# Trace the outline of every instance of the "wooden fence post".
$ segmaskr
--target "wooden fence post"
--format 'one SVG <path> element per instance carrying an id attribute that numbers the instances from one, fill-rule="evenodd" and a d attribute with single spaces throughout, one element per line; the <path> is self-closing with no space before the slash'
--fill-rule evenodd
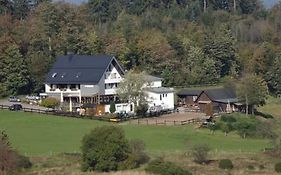
<path id="1" fill-rule="evenodd" d="M 138 126 L 140 123 L 138 118 L 138 120 Z"/>
<path id="2" fill-rule="evenodd" d="M 146 119 L 146 123 L 148 126 L 148 119 Z"/>
<path id="3" fill-rule="evenodd" d="M 174 127 L 176 125 L 176 121 L 174 119 Z"/>

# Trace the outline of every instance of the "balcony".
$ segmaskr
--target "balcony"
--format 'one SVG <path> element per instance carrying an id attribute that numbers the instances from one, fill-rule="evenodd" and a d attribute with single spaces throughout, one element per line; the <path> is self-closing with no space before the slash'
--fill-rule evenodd
<path id="1" fill-rule="evenodd" d="M 116 94 L 116 92 L 117 88 L 113 89 L 105 89 L 105 95 L 111 95 Z"/>

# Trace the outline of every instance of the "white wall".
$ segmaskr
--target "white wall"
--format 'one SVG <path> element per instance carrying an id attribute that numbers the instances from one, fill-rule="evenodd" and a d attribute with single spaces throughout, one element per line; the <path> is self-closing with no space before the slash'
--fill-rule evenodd
<path id="1" fill-rule="evenodd" d="M 104 82 L 103 85 L 101 83 L 100 86 L 103 86 L 104 90 L 103 94 L 106 95 L 112 95 L 116 94 L 116 89 L 118 88 L 109 88 L 105 89 L 105 85 L 107 84 L 108 85 L 111 83 L 117 83 L 119 86 L 119 84 L 123 79 L 121 75 L 116 68 L 117 67 L 115 67 L 111 64 L 110 66 L 112 70 L 110 71 L 106 71 L 103 76 L 104 80 L 101 82 Z"/>
<path id="2" fill-rule="evenodd" d="M 133 113 L 134 110 L 134 108 L 132 108 L 133 110 L 132 112 L 131 109 L 130 104 L 126 103 L 122 103 L 120 104 L 115 104 L 116 112 L 116 113 L 124 111 L 126 111 L 126 113 Z M 105 105 L 105 112 L 111 113 L 110 112 L 110 105 Z M 134 107 L 133 103 L 132 106 Z"/>
<path id="3" fill-rule="evenodd" d="M 173 92 L 167 93 L 158 93 L 150 92 L 146 92 L 148 96 L 147 101 L 148 99 L 149 107 L 155 106 L 159 106 L 159 105 L 163 107 L 163 109 L 172 109 L 170 110 L 174 109 L 174 94 Z M 160 94 L 161 96 L 162 99 L 160 99 Z"/>

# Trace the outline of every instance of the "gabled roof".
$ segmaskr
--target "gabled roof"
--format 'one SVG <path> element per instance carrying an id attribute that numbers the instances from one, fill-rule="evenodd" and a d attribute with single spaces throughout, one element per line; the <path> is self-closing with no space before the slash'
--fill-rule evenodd
<path id="1" fill-rule="evenodd" d="M 46 77 L 46 83 L 61 84 L 82 84 L 80 83 L 89 84 L 97 84 L 105 73 L 111 62 L 115 62 L 122 74 L 124 73 L 122 69 L 116 60 L 113 56 L 103 55 L 66 55 L 57 57 L 56 61 Z"/>
<path id="2" fill-rule="evenodd" d="M 210 99 L 212 101 L 224 103 L 228 103 L 229 102 L 231 103 L 238 102 L 238 100 L 236 96 L 236 94 L 233 90 L 229 89 L 221 88 L 218 88 L 214 89 L 210 89 L 202 91 L 198 97 L 196 101 L 198 101 L 198 100 L 203 93 L 205 93 Z"/>
<path id="3" fill-rule="evenodd" d="M 176 94 L 179 96 L 196 96 L 201 95 L 199 94 L 203 91 L 201 90 L 191 90 L 185 89 L 180 91 Z"/>

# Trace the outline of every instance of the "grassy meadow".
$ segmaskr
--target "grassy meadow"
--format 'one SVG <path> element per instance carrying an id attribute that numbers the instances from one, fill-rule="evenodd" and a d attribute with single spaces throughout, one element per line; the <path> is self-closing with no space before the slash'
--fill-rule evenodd
<path id="1" fill-rule="evenodd" d="M 29 156 L 46 156 L 61 153 L 66 153 L 79 152 L 80 150 L 81 140 L 85 134 L 94 128 L 101 125 L 109 125 L 109 123 L 97 121 L 72 118 L 68 118 L 52 116 L 36 114 L 20 112 L 0 111 L 0 129 L 6 131 L 14 148 L 15 148 L 22 153 Z M 156 126 L 132 125 L 128 123 L 115 124 L 115 123 L 111 125 L 117 125 L 123 128 L 128 139 L 140 139 L 145 142 L 147 152 L 151 154 L 174 153 L 181 153 L 185 152 L 194 145 L 202 143 L 206 143 L 210 145 L 215 152 L 248 152 L 253 153 L 260 152 L 266 147 L 270 146 L 268 140 L 258 139 L 243 139 L 235 133 L 231 133 L 227 136 L 218 130 L 213 136 L 208 129 L 195 129 L 194 125 L 178 126 Z"/>

